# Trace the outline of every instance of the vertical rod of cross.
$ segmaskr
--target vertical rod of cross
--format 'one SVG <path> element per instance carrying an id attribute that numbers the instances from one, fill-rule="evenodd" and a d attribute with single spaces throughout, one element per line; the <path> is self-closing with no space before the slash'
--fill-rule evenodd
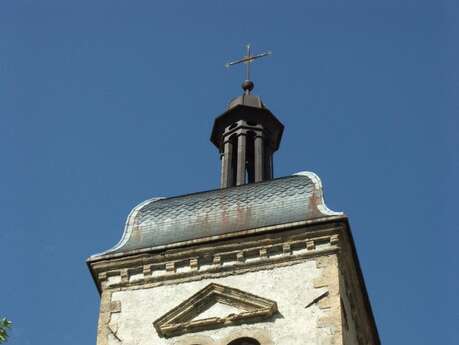
<path id="1" fill-rule="evenodd" d="M 249 81 L 250 79 L 250 65 L 252 61 L 251 50 L 251 45 L 249 44 L 247 44 L 246 47 L 247 54 L 245 58 L 247 60 L 245 61 L 246 67 L 246 80 Z"/>

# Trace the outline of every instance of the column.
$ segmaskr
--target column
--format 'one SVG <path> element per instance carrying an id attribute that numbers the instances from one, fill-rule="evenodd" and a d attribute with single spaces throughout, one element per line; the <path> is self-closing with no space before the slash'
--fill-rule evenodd
<path id="1" fill-rule="evenodd" d="M 225 182 L 226 177 L 225 172 L 225 156 L 224 151 L 220 153 L 221 167 L 221 175 L 220 184 L 220 188 L 224 188 L 226 183 Z"/>
<path id="2" fill-rule="evenodd" d="M 264 174 L 263 173 L 263 154 L 264 156 L 263 147 L 263 139 L 262 135 L 257 134 L 255 137 L 254 148 L 254 158 L 255 162 L 254 166 L 255 170 L 255 182 L 258 182 L 263 181 Z"/>
<path id="3" fill-rule="evenodd" d="M 232 168 L 233 146 L 229 138 L 225 138 L 223 157 L 222 163 L 221 180 L 221 187 L 224 188 L 233 186 L 234 182 L 232 179 L 233 174 L 232 173 Z"/>
<path id="4" fill-rule="evenodd" d="M 237 152 L 237 172 L 236 185 L 241 185 L 245 183 L 246 171 L 246 137 L 245 133 L 239 133 L 237 140 L 238 138 L 237 145 L 238 145 Z"/>

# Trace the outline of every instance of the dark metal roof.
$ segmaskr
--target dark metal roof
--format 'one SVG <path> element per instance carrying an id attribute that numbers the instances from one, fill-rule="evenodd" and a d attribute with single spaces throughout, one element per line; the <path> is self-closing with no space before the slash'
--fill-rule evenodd
<path id="1" fill-rule="evenodd" d="M 216 239 L 222 235 L 253 229 L 261 228 L 333 216 L 341 214 L 329 210 L 324 203 L 320 179 L 314 173 L 302 172 L 292 176 L 251 184 L 168 198 L 155 198 L 145 201 L 134 208 L 128 217 L 121 241 L 113 248 L 105 252 L 92 256 L 89 260 L 96 260 L 106 256 L 115 254 L 120 255 L 167 247 L 173 244 L 195 241 L 205 239 Z"/>
<path id="2" fill-rule="evenodd" d="M 232 100 L 229 105 L 226 111 L 215 119 L 214 122 L 210 139 L 213 144 L 218 148 L 222 148 L 222 134 L 226 127 L 240 120 L 243 120 L 257 123 L 262 125 L 264 129 L 271 133 L 271 144 L 274 150 L 278 150 L 284 128 L 283 125 L 276 117 L 263 103 L 259 97 L 251 94 L 244 94 Z"/>
<path id="3" fill-rule="evenodd" d="M 266 108 L 262 101 L 260 97 L 250 94 L 244 94 L 235 98 L 229 103 L 228 108 L 229 109 L 230 109 L 238 105 L 250 106 L 255 108 L 266 109 Z"/>

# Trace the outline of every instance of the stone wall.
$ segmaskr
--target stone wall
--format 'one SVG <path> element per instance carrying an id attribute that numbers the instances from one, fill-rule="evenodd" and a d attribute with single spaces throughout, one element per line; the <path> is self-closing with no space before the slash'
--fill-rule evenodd
<path id="1" fill-rule="evenodd" d="M 357 330 L 357 321 L 354 315 L 353 308 L 353 301 L 352 292 L 347 288 L 344 282 L 344 277 L 340 271 L 340 278 L 341 302 L 340 300 L 341 306 L 342 327 L 343 337 L 343 345 L 359 345 L 358 335 Z"/>
<path id="2" fill-rule="evenodd" d="M 353 242 L 349 232 L 344 232 L 340 239 L 340 248 L 338 260 L 339 262 L 339 282 L 342 325 L 344 345 L 375 345 L 380 344 L 379 338 L 368 299 L 365 285 L 361 274 L 357 256 L 353 247 Z"/>
<path id="3" fill-rule="evenodd" d="M 167 285 L 143 289 L 116 291 L 112 293 L 110 303 L 116 311 L 112 312 L 108 325 L 110 330 L 107 345 L 117 345 L 121 344 L 132 345 L 162 344 L 166 345 L 191 345 L 205 343 L 222 344 L 240 336 L 252 336 L 262 341 L 262 345 L 269 344 L 307 345 L 333 343 L 324 341 L 336 332 L 335 326 L 322 320 L 330 320 L 330 302 L 324 303 L 319 298 L 330 290 L 325 280 L 338 278 L 326 275 L 330 268 L 323 265 L 319 268 L 315 259 L 293 265 L 223 277 L 187 282 L 175 285 Z M 227 327 L 186 334 L 170 338 L 161 338 L 153 326 L 154 321 L 212 282 L 234 288 L 278 302 L 278 313 L 266 321 Z M 316 289 L 317 282 L 323 282 Z M 330 262 L 337 262 L 331 258 Z"/>
<path id="4" fill-rule="evenodd" d="M 346 223 L 329 223 L 306 228 L 301 227 L 288 229 L 281 232 L 228 240 L 161 252 L 114 258 L 91 263 L 91 270 L 101 292 L 101 301 L 97 345 L 226 345 L 235 338 L 249 336 L 258 340 L 261 345 L 379 345 L 379 340 L 350 235 Z M 214 301 L 195 299 L 209 288 L 211 293 L 214 285 L 218 295 L 218 289 L 229 290 L 229 294 Z M 261 304 L 264 310 L 250 309 L 250 299 Z M 247 298 L 248 304 L 236 302 Z"/>

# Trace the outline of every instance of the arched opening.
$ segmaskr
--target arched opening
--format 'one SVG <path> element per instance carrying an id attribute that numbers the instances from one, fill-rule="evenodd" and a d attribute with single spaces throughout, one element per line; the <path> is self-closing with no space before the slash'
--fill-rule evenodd
<path id="1" fill-rule="evenodd" d="M 258 341 L 252 338 L 246 337 L 242 337 L 244 338 L 239 338 L 232 341 L 227 345 L 261 345 Z"/>
<path id="2" fill-rule="evenodd" d="M 237 135 L 233 134 L 229 139 L 232 147 L 233 152 L 231 157 L 229 169 L 228 174 L 230 177 L 230 183 L 229 181 L 228 187 L 232 187 L 232 186 L 236 185 L 237 173 L 237 161 L 238 157 L 237 152 Z"/>
<path id="3" fill-rule="evenodd" d="M 264 146 L 264 161 L 263 168 L 264 172 L 263 175 L 265 179 L 271 179 L 273 175 L 273 153 L 274 151 L 269 144 L 270 143 L 265 143 Z"/>

